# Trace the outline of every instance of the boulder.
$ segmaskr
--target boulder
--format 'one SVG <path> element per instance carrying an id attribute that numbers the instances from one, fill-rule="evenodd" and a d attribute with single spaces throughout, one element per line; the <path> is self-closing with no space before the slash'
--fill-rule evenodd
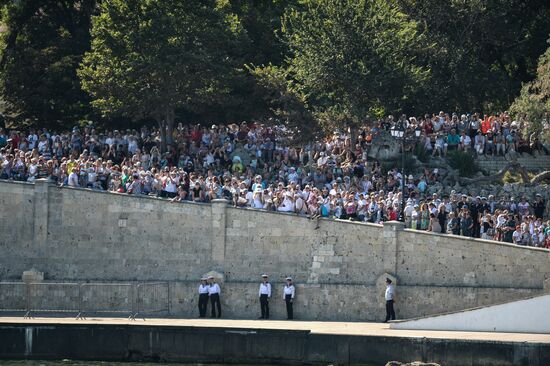
<path id="1" fill-rule="evenodd" d="M 204 274 L 203 273 L 203 277 L 207 278 L 211 276 L 219 283 L 223 283 L 224 279 L 224 275 L 222 273 L 212 270 L 208 272 Z"/>
<path id="2" fill-rule="evenodd" d="M 389 160 L 393 160 L 401 158 L 400 151 L 401 143 L 394 138 L 388 131 L 381 131 L 379 135 L 374 138 L 370 149 L 367 157 L 381 161 Z"/>
<path id="3" fill-rule="evenodd" d="M 44 273 L 42 272 L 37 271 L 37 270 L 33 268 L 31 269 L 23 272 L 22 277 L 22 281 L 26 283 L 30 283 L 43 282 L 44 278 Z"/>

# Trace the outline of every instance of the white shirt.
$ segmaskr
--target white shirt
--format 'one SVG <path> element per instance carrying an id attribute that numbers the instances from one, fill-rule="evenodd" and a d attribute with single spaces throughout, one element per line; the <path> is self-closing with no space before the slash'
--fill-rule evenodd
<path id="1" fill-rule="evenodd" d="M 386 301 L 393 300 L 394 298 L 394 287 L 392 284 L 388 284 L 386 287 L 385 295 L 385 299 Z"/>
<path id="2" fill-rule="evenodd" d="M 199 294 L 208 294 L 210 286 L 208 284 L 206 285 L 200 284 L 198 290 Z"/>
<path id="3" fill-rule="evenodd" d="M 71 187 L 77 187 L 79 186 L 78 179 L 78 175 L 73 171 L 72 171 L 68 178 L 68 185 Z"/>
<path id="4" fill-rule="evenodd" d="M 271 297 L 271 285 L 268 281 L 267 283 L 262 282 L 260 285 L 259 291 L 259 295 L 266 295 L 269 297 Z"/>
<path id="5" fill-rule="evenodd" d="M 291 299 L 294 299 L 295 293 L 295 289 L 294 285 L 290 285 L 290 286 L 285 285 L 283 289 L 283 300 L 284 298 L 285 300 L 287 295 L 291 295 Z"/>
<path id="6" fill-rule="evenodd" d="M 221 292 L 220 286 L 216 283 L 214 283 L 208 286 L 208 291 L 209 295 L 216 294 L 220 294 Z"/>

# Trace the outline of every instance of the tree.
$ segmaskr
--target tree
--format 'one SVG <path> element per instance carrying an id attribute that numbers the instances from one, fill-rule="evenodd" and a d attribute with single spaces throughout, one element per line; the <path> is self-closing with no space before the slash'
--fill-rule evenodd
<path id="1" fill-rule="evenodd" d="M 85 51 L 89 49 L 90 36 L 89 31 L 90 19 L 96 5 L 96 0 L 67 0 L 63 1 L 31 0 L 12 1 L 4 0 L 0 2 L 3 31 L 0 38 L 0 91 L 7 108 L 4 112 L 17 121 L 25 121 L 44 126 L 57 127 L 78 122 L 89 117 L 91 111 L 87 94 L 82 91 L 76 72 Z"/>
<path id="2" fill-rule="evenodd" d="M 417 95 L 421 92 L 429 79 L 429 70 L 417 62 L 420 52 L 429 49 L 429 45 L 418 29 L 417 25 L 395 7 L 393 3 L 385 0 L 360 0 L 356 1 L 334 0 L 311 0 L 304 3 L 304 9 L 291 8 L 285 16 L 283 24 L 283 35 L 288 43 L 291 54 L 288 71 L 309 103 L 319 113 L 334 116 L 347 116 L 353 122 L 361 121 L 367 116 L 381 110 L 385 111 L 414 110 L 419 107 Z"/>
<path id="3" fill-rule="evenodd" d="M 113 0 L 102 3 L 100 14 L 92 19 L 92 50 L 85 55 L 79 74 L 84 88 L 93 97 L 93 105 L 101 110 L 105 116 L 125 115 L 135 119 L 154 118 L 160 129 L 163 150 L 171 141 L 176 111 L 180 109 L 191 111 L 199 110 L 206 105 L 214 105 L 230 93 L 229 82 L 234 75 L 236 66 L 240 64 L 240 42 L 244 42 L 244 34 L 237 17 L 227 12 L 223 3 L 212 0 Z"/>
<path id="4" fill-rule="evenodd" d="M 265 104 L 271 113 L 271 120 L 278 125 L 285 125 L 290 136 L 291 141 L 295 143 L 302 143 L 317 138 L 323 133 L 323 129 L 319 122 L 307 107 L 304 96 L 294 89 L 285 69 L 271 65 L 257 67 L 250 67 L 249 71 L 256 81 L 257 94 Z"/>
<path id="5" fill-rule="evenodd" d="M 545 53 L 540 57 L 537 70 L 537 77 L 532 81 L 523 85 L 520 95 L 516 99 L 510 108 L 512 113 L 521 119 L 526 120 L 529 124 L 529 132 L 533 132 L 540 133 L 544 131 L 546 140 L 550 135 L 550 105 L 550 47 L 548 47 Z M 546 120 L 546 126 L 542 123 Z"/>
<path id="6" fill-rule="evenodd" d="M 432 70 L 432 92 L 429 97 L 432 102 L 432 110 L 472 111 L 485 109 L 490 113 L 506 109 L 519 92 L 522 82 L 531 80 L 535 75 L 537 58 L 544 52 L 550 26 L 550 3 L 545 0 L 451 0 L 447 1 L 435 0 L 395 0 L 401 10 L 411 18 L 416 20 L 420 29 L 425 33 L 434 44 L 432 51 L 423 53 L 422 61 Z"/>

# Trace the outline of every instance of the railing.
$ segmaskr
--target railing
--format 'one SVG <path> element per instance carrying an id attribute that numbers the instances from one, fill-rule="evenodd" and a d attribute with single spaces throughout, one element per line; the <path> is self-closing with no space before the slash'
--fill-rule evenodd
<path id="1" fill-rule="evenodd" d="M 136 304 L 137 306 L 136 311 L 133 317 L 135 319 L 138 315 L 144 319 L 143 314 L 160 313 L 165 312 L 169 313 L 170 297 L 169 284 L 166 282 L 159 282 L 155 283 L 141 283 L 136 286 L 137 291 Z"/>
<path id="2" fill-rule="evenodd" d="M 31 318 L 34 314 L 45 313 L 76 313 L 76 319 L 85 319 L 85 314 L 107 314 L 115 316 L 125 315 L 130 319 L 135 320 L 137 315 L 145 320 L 144 315 L 162 313 L 170 315 L 170 294 L 168 282 L 143 283 L 77 283 L 43 282 L 30 283 L 18 282 L 0 282 L 0 312 L 9 312 L 14 313 L 23 312 L 25 318 Z"/>

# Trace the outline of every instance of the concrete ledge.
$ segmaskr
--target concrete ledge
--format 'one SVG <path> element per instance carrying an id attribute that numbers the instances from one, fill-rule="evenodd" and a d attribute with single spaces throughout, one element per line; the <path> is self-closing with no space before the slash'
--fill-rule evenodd
<path id="1" fill-rule="evenodd" d="M 452 332 L 434 332 L 430 335 L 423 336 L 418 332 L 388 330 L 387 325 L 363 323 L 351 328 L 364 331 L 353 335 L 345 332 L 345 323 L 319 323 L 256 321 L 254 327 L 235 322 L 229 325 L 225 320 L 174 321 L 170 324 L 155 323 L 151 324 L 120 322 L 85 322 L 78 324 L 73 321 L 65 322 L 53 319 L 52 321 L 32 320 L 27 322 L 5 321 L 0 323 L 0 359 L 69 359 L 78 360 L 230 363 L 298 365 L 302 364 L 319 365 L 333 364 L 346 365 L 385 364 L 388 360 L 436 362 L 447 366 L 494 365 L 521 365 L 540 366 L 550 364 L 550 337 L 523 337 L 529 341 L 522 341 L 512 335 L 498 334 L 490 338 L 472 334 L 462 334 L 460 338 L 454 337 Z M 332 332 L 321 332 L 329 327 Z"/>
<path id="2" fill-rule="evenodd" d="M 424 235 L 428 236 L 444 238 L 451 238 L 475 243 L 496 245 L 503 246 L 510 248 L 518 249 L 523 250 L 529 250 L 538 251 L 546 253 L 550 251 L 550 249 L 542 248 L 527 246 L 523 246 L 511 243 L 475 238 L 468 237 L 455 235 L 451 234 L 442 234 L 425 231 L 410 229 L 404 229 L 404 232 L 414 234 Z"/>
<path id="3" fill-rule="evenodd" d="M 457 330 L 464 331 L 503 332 L 516 332 L 550 334 L 550 319 L 547 315 L 546 312 L 550 304 L 550 295 L 544 295 L 525 298 L 523 299 L 448 313 L 425 317 L 392 322 L 390 326 L 393 329 Z"/>

